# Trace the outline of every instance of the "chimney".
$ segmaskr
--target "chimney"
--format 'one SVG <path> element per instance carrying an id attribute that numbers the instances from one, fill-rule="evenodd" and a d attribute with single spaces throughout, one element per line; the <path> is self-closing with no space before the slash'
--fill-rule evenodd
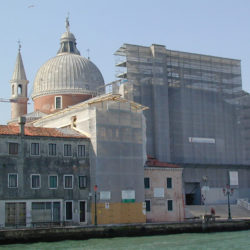
<path id="1" fill-rule="evenodd" d="M 26 121 L 26 118 L 22 116 L 18 118 L 19 130 L 21 136 L 24 136 L 25 132 L 24 129 Z"/>

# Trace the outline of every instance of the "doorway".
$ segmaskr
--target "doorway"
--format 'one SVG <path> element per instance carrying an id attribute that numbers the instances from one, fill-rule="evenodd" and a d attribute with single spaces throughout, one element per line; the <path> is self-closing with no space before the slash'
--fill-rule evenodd
<path id="1" fill-rule="evenodd" d="M 186 205 L 201 205 L 201 192 L 200 183 L 198 182 L 186 182 L 185 185 L 185 197 Z"/>
<path id="2" fill-rule="evenodd" d="M 86 223 L 86 201 L 79 201 L 79 211 L 80 215 L 79 213 L 80 219 L 80 223 Z"/>
<path id="3" fill-rule="evenodd" d="M 26 226 L 26 203 L 24 202 L 18 202 L 14 203 L 14 202 L 12 203 L 5 203 L 5 225 L 8 226 Z"/>

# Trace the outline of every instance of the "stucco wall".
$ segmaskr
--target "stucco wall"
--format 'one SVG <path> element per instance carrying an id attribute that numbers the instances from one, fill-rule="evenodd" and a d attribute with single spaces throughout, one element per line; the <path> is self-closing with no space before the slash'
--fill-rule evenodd
<path id="1" fill-rule="evenodd" d="M 79 223 L 79 200 L 83 200 L 87 202 L 86 213 L 87 219 L 85 220 L 90 222 L 89 183 L 89 143 L 88 139 L 60 138 L 46 137 L 16 136 L 0 135 L 0 201 L 1 199 L 0 209 L 3 213 L 0 218 L 0 224 L 5 224 L 5 202 L 12 202 L 23 200 L 26 204 L 26 211 L 28 211 L 28 201 L 38 202 L 42 200 L 51 200 L 51 201 L 60 199 L 62 202 L 62 208 L 61 220 L 64 221 L 65 219 L 64 201 L 68 200 L 73 202 L 73 218 L 72 222 Z M 18 184 L 17 188 L 8 188 L 8 174 L 11 173 L 18 174 Z M 36 174 L 40 175 L 40 188 L 36 189 L 31 188 L 31 174 Z M 64 189 L 64 175 L 73 175 L 73 189 Z M 18 155 L 9 155 L 8 146 L 10 141 L 18 143 Z M 54 189 L 49 189 L 49 175 L 57 175 L 58 187 Z M 39 155 L 30 155 L 30 147 L 31 143 L 39 143 L 40 147 L 40 151 Z M 72 144 L 72 157 L 67 157 L 63 155 L 63 148 L 64 144 Z M 52 143 L 57 145 L 57 152 L 56 156 L 48 156 L 48 144 Z M 83 176 L 87 176 L 87 187 L 82 189 L 79 188 L 79 175 Z M 85 145 L 86 154 L 82 157 L 78 157 L 77 152 L 77 145 Z"/>
<path id="2" fill-rule="evenodd" d="M 146 211 L 146 217 L 148 222 L 178 221 L 184 221 L 184 207 L 182 191 L 183 191 L 182 182 L 182 169 L 180 168 L 154 167 L 145 167 L 145 177 L 148 177 L 150 180 L 150 188 L 145 188 L 145 200 L 149 200 L 151 205 L 150 211 Z M 173 211 L 168 211 L 167 200 L 173 200 Z M 155 192 L 157 191 L 154 189 L 163 189 L 163 197 L 156 197 Z M 172 188 L 167 188 L 167 178 L 172 178 Z"/>

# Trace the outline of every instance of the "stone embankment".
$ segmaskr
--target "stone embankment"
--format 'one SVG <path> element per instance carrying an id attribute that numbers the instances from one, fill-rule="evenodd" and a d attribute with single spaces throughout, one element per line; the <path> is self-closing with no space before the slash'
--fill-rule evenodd
<path id="1" fill-rule="evenodd" d="M 92 238 L 124 237 L 158 235 L 163 235 L 181 233 L 191 233 L 214 232 L 245 230 L 250 230 L 250 220 L 217 221 L 205 223 L 200 220 L 197 221 L 178 223 L 136 224 L 122 225 L 105 225 L 78 227 L 63 227 L 20 229 L 4 229 L 0 230 L 0 244 L 16 243 L 39 242 L 45 241 L 47 242 L 51 241 L 70 240 L 84 240 Z"/>

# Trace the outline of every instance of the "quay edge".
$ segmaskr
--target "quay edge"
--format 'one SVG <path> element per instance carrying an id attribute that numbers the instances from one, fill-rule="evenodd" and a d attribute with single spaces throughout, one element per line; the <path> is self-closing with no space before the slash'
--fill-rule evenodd
<path id="1" fill-rule="evenodd" d="M 137 224 L 109 225 L 105 225 L 78 227 L 62 227 L 44 228 L 22 229 L 18 229 L 0 230 L 0 244 L 26 243 L 37 242 L 49 242 L 65 240 L 86 240 L 92 238 L 100 238 L 123 237 L 148 236 L 157 235 L 164 235 L 182 233 L 193 233 L 216 232 L 231 231 L 246 230 L 250 230 L 250 220 L 234 220 L 232 221 L 221 221 L 205 223 L 201 221 L 178 223 Z"/>

